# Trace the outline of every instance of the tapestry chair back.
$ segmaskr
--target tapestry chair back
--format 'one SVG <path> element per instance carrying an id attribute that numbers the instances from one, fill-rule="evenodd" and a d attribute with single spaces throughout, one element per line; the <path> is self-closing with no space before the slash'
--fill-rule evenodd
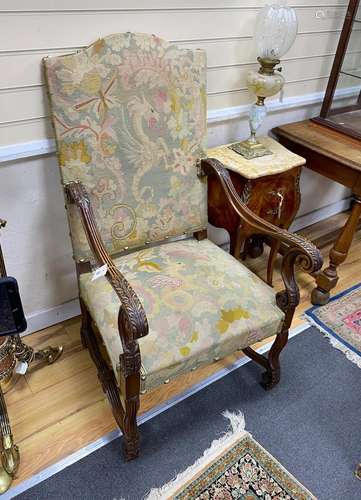
<path id="1" fill-rule="evenodd" d="M 108 252 L 113 255 L 122 250 L 200 230 L 206 227 L 207 219 L 207 184 L 197 176 L 197 160 L 205 156 L 206 126 L 206 61 L 204 51 L 183 50 L 153 35 L 133 33 L 106 36 L 87 48 L 66 56 L 46 58 L 44 63 L 50 98 L 62 182 L 81 181 L 88 192 L 99 230 Z M 91 259 L 91 253 L 80 220 L 73 205 L 69 204 L 68 210 L 75 260 Z"/>

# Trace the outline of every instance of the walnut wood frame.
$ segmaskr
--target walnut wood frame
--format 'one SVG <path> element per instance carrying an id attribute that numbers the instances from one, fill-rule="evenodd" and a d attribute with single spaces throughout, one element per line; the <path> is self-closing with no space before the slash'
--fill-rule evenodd
<path id="1" fill-rule="evenodd" d="M 84 344 L 88 348 L 98 371 L 98 376 L 111 405 L 115 419 L 123 433 L 123 444 L 126 460 L 135 459 L 139 453 L 139 434 L 136 420 L 140 398 L 140 380 L 141 358 L 138 339 L 148 334 L 148 324 L 145 312 L 137 296 L 126 279 L 115 266 L 102 241 L 97 227 L 88 195 L 83 185 L 79 182 L 71 182 L 64 187 L 68 201 L 75 204 L 79 208 L 84 229 L 91 249 L 98 264 L 108 266 L 106 277 L 119 297 L 121 304 L 118 317 L 119 333 L 124 352 L 120 356 L 120 386 L 119 389 L 113 371 L 102 354 L 100 342 L 93 327 L 92 318 L 81 300 L 82 318 L 81 336 Z M 297 260 L 304 271 L 311 273 L 318 271 L 322 264 L 322 256 L 313 244 L 300 237 L 278 228 L 258 217 L 242 202 L 233 185 L 227 170 L 216 159 L 206 159 L 199 164 L 199 176 L 211 176 L 218 180 L 229 204 L 239 216 L 240 220 L 253 230 L 254 235 L 263 235 L 286 245 L 288 249 L 282 260 L 282 276 L 286 289 L 276 295 L 277 304 L 285 314 L 283 325 L 274 342 L 267 357 L 260 354 L 248 347 L 243 350 L 245 354 L 265 368 L 262 384 L 266 389 L 270 389 L 280 381 L 280 368 L 279 355 L 287 342 L 289 329 L 295 309 L 299 301 L 299 292 L 294 273 L 295 264 Z M 89 272 L 90 262 L 78 262 L 77 267 L 78 273 Z M 206 237 L 206 231 L 200 231 L 194 235 L 200 240 Z"/>

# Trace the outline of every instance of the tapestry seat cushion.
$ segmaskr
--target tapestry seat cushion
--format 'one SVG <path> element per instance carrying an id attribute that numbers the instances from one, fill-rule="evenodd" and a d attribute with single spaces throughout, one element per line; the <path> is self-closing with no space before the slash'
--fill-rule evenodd
<path id="1" fill-rule="evenodd" d="M 163 244 L 128 254 L 114 260 L 117 267 L 129 282 L 137 294 L 145 310 L 149 324 L 149 334 L 139 340 L 142 362 L 143 377 L 147 391 L 178 375 L 228 355 L 238 349 L 243 348 L 279 332 L 284 318 L 283 312 L 276 306 L 275 291 L 233 257 L 206 239 L 199 241 L 193 238 Z M 102 277 L 92 281 L 92 272 L 80 275 L 81 296 L 99 329 L 118 380 L 119 376 L 119 357 L 122 347 L 118 331 L 118 314 L 120 301 L 107 279 Z"/>

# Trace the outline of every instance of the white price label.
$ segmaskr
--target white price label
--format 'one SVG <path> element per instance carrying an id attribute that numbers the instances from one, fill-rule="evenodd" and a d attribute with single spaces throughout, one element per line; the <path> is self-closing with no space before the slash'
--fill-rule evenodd
<path id="1" fill-rule="evenodd" d="M 93 273 L 92 280 L 90 281 L 93 281 L 101 277 L 106 275 L 108 268 L 107 264 L 106 264 L 96 269 Z"/>
<path id="2" fill-rule="evenodd" d="M 17 365 L 15 370 L 17 374 L 23 375 L 25 374 L 28 368 L 28 363 L 26 362 L 19 361 Z"/>

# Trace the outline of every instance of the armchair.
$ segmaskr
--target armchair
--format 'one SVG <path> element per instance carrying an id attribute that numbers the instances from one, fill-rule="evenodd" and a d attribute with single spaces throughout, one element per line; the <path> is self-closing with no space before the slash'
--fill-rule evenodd
<path id="1" fill-rule="evenodd" d="M 139 436 L 136 419 L 141 394 L 175 377 L 241 349 L 264 368 L 263 385 L 268 390 L 280 381 L 279 354 L 287 342 L 288 332 L 299 297 L 294 271 L 296 260 L 306 272 L 316 272 L 322 264 L 320 253 L 312 244 L 297 236 L 277 228 L 257 217 L 241 202 L 225 169 L 215 160 L 205 158 L 206 121 L 205 52 L 180 49 L 152 35 L 125 33 L 106 37 L 76 54 L 47 58 L 44 62 L 62 179 L 78 277 L 82 318 L 81 337 L 97 368 L 100 381 L 112 407 L 114 416 L 122 432 L 126 459 L 135 458 L 139 452 Z M 254 234 L 264 234 L 285 244 L 288 249 L 283 258 L 282 269 L 285 291 L 277 293 L 242 264 L 207 239 L 207 180 L 209 176 L 221 184 L 227 199 L 240 218 L 254 229 Z M 259 354 L 249 346 L 274 334 L 276 339 L 267 357 Z M 101 265 L 105 275 L 95 279 L 92 271 Z"/>

